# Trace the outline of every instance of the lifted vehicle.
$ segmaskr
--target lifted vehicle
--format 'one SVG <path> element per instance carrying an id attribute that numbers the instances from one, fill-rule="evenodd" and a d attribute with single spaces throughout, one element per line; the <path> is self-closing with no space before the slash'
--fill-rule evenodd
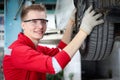
<path id="1" fill-rule="evenodd" d="M 116 40 L 116 39 L 120 38 L 120 0 L 74 0 L 74 4 L 77 10 L 76 15 L 76 27 L 74 35 L 78 32 L 81 21 L 81 20 L 84 15 L 83 15 L 86 9 L 91 5 L 92 5 L 94 10 L 98 13 L 102 13 L 103 14 L 102 18 L 104 19 L 104 23 L 95 27 L 91 33 L 86 39 L 83 44 L 79 49 L 81 56 L 82 62 L 81 60 L 82 70 L 82 80 L 112 80 L 113 78 L 114 73 L 115 69 L 109 69 L 112 67 L 107 66 L 104 64 L 101 63 L 107 60 L 108 60 L 110 55 L 112 55 L 113 47 L 114 43 Z M 107 68 L 102 68 L 102 66 L 104 66 Z M 111 60 L 114 61 L 116 60 Z M 100 70 L 101 68 L 101 72 Z"/>
<path id="2" fill-rule="evenodd" d="M 86 39 L 83 43 L 81 47 L 79 49 L 81 56 L 81 74 L 82 80 L 110 80 L 115 79 L 112 77 L 119 77 L 115 80 L 119 80 L 120 78 L 118 72 L 119 74 L 118 66 L 119 68 L 119 64 L 116 62 L 119 62 L 119 59 L 116 57 L 120 54 L 116 53 L 114 54 L 118 55 L 111 58 L 114 45 L 115 41 L 119 38 L 120 41 L 120 0 L 72 0 L 70 5 L 70 0 L 57 0 L 56 15 L 56 20 L 57 28 L 59 28 L 63 27 L 70 16 L 70 13 L 74 7 L 75 6 L 77 10 L 76 14 L 75 27 L 73 32 L 73 36 L 72 39 L 75 36 L 79 29 L 79 27 L 81 23 L 81 21 L 84 15 L 85 10 L 91 5 L 92 5 L 94 10 L 98 13 L 98 12 L 103 14 L 102 18 L 104 19 L 104 23 L 95 27 L 91 33 Z M 117 65 L 117 66 L 116 70 L 114 67 L 111 67 L 115 65 L 111 64 L 113 63 Z M 73 1 L 73 5 L 72 6 L 72 1 Z M 113 60 L 110 59 L 114 59 L 115 60 Z"/>
<path id="3" fill-rule="evenodd" d="M 120 0 L 74 0 L 74 4 L 77 10 L 76 17 L 76 27 L 75 32 L 78 32 L 81 21 L 81 20 L 84 15 L 83 15 L 85 10 L 91 5 L 93 5 L 93 7 L 95 11 L 103 14 L 102 18 L 104 19 L 104 24 L 99 25 L 93 29 L 93 30 L 89 36 L 87 38 L 83 44 L 80 48 L 80 50 L 79 48 L 82 58 L 82 60 L 84 60 L 97 61 L 106 59 L 111 53 L 111 50 L 112 52 L 114 42 L 117 37 L 120 36 Z"/>

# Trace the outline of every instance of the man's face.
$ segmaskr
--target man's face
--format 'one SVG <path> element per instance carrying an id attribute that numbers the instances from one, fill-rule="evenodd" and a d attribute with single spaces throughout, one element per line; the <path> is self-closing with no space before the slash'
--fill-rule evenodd
<path id="1" fill-rule="evenodd" d="M 32 40 L 40 40 L 43 36 L 46 30 L 47 25 L 46 14 L 44 11 L 40 12 L 41 11 L 32 11 L 34 10 L 30 11 L 29 12 L 25 18 L 25 19 L 22 23 L 22 28 L 24 32 L 24 34 Z"/>

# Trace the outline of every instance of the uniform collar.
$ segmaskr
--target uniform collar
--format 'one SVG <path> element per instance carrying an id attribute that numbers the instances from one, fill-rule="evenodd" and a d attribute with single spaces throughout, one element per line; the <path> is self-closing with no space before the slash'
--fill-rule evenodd
<path id="1" fill-rule="evenodd" d="M 22 41 L 23 43 L 35 49 L 35 46 L 33 42 L 25 35 L 23 34 L 25 33 L 20 32 L 18 36 L 18 40 Z"/>

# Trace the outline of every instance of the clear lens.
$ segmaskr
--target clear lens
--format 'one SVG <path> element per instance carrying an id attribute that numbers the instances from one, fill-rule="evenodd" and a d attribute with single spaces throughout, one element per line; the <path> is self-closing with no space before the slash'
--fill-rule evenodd
<path id="1" fill-rule="evenodd" d="M 38 26 L 38 24 L 44 26 L 46 26 L 48 21 L 49 20 L 43 19 L 32 19 L 30 20 L 24 20 L 24 22 L 28 22 L 32 25 L 34 26 Z"/>

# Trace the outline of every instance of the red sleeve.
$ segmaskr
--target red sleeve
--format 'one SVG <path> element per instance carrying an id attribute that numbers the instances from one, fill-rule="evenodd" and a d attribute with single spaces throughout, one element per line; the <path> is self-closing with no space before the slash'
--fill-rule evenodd
<path id="1" fill-rule="evenodd" d="M 50 73 L 54 74 L 55 72 L 53 67 L 52 60 L 53 57 L 52 57 L 45 55 L 41 52 L 36 51 L 31 48 L 27 46 L 18 46 L 16 47 L 12 50 L 11 59 L 14 67 L 15 66 L 17 68 L 28 70 L 32 71 L 36 71 L 46 73 Z M 70 58 L 66 52 L 64 51 L 60 51 L 62 52 L 59 52 L 54 56 L 58 62 L 61 67 L 64 68 L 70 60 Z"/>
<path id="2" fill-rule="evenodd" d="M 61 49 L 62 49 L 66 46 L 68 45 L 62 41 L 60 41 L 57 47 Z"/>
<path id="3" fill-rule="evenodd" d="M 40 51 L 47 55 L 52 56 L 56 55 L 56 54 L 62 50 L 67 44 L 66 44 L 62 41 L 61 40 L 56 48 L 50 48 L 43 46 L 39 46 L 38 49 Z"/>
<path id="4" fill-rule="evenodd" d="M 54 73 L 54 70 L 52 64 L 52 57 L 45 55 L 41 52 L 36 51 L 31 48 L 27 46 L 19 46 L 15 48 L 12 50 L 11 59 L 14 67 L 15 65 L 16 68 L 23 69 L 33 71 L 41 72 L 46 73 Z"/>
<path id="5" fill-rule="evenodd" d="M 70 60 L 71 60 L 69 56 L 66 52 L 62 50 L 61 52 L 56 55 L 55 56 L 56 59 L 62 68 L 63 70 L 64 68 Z"/>

